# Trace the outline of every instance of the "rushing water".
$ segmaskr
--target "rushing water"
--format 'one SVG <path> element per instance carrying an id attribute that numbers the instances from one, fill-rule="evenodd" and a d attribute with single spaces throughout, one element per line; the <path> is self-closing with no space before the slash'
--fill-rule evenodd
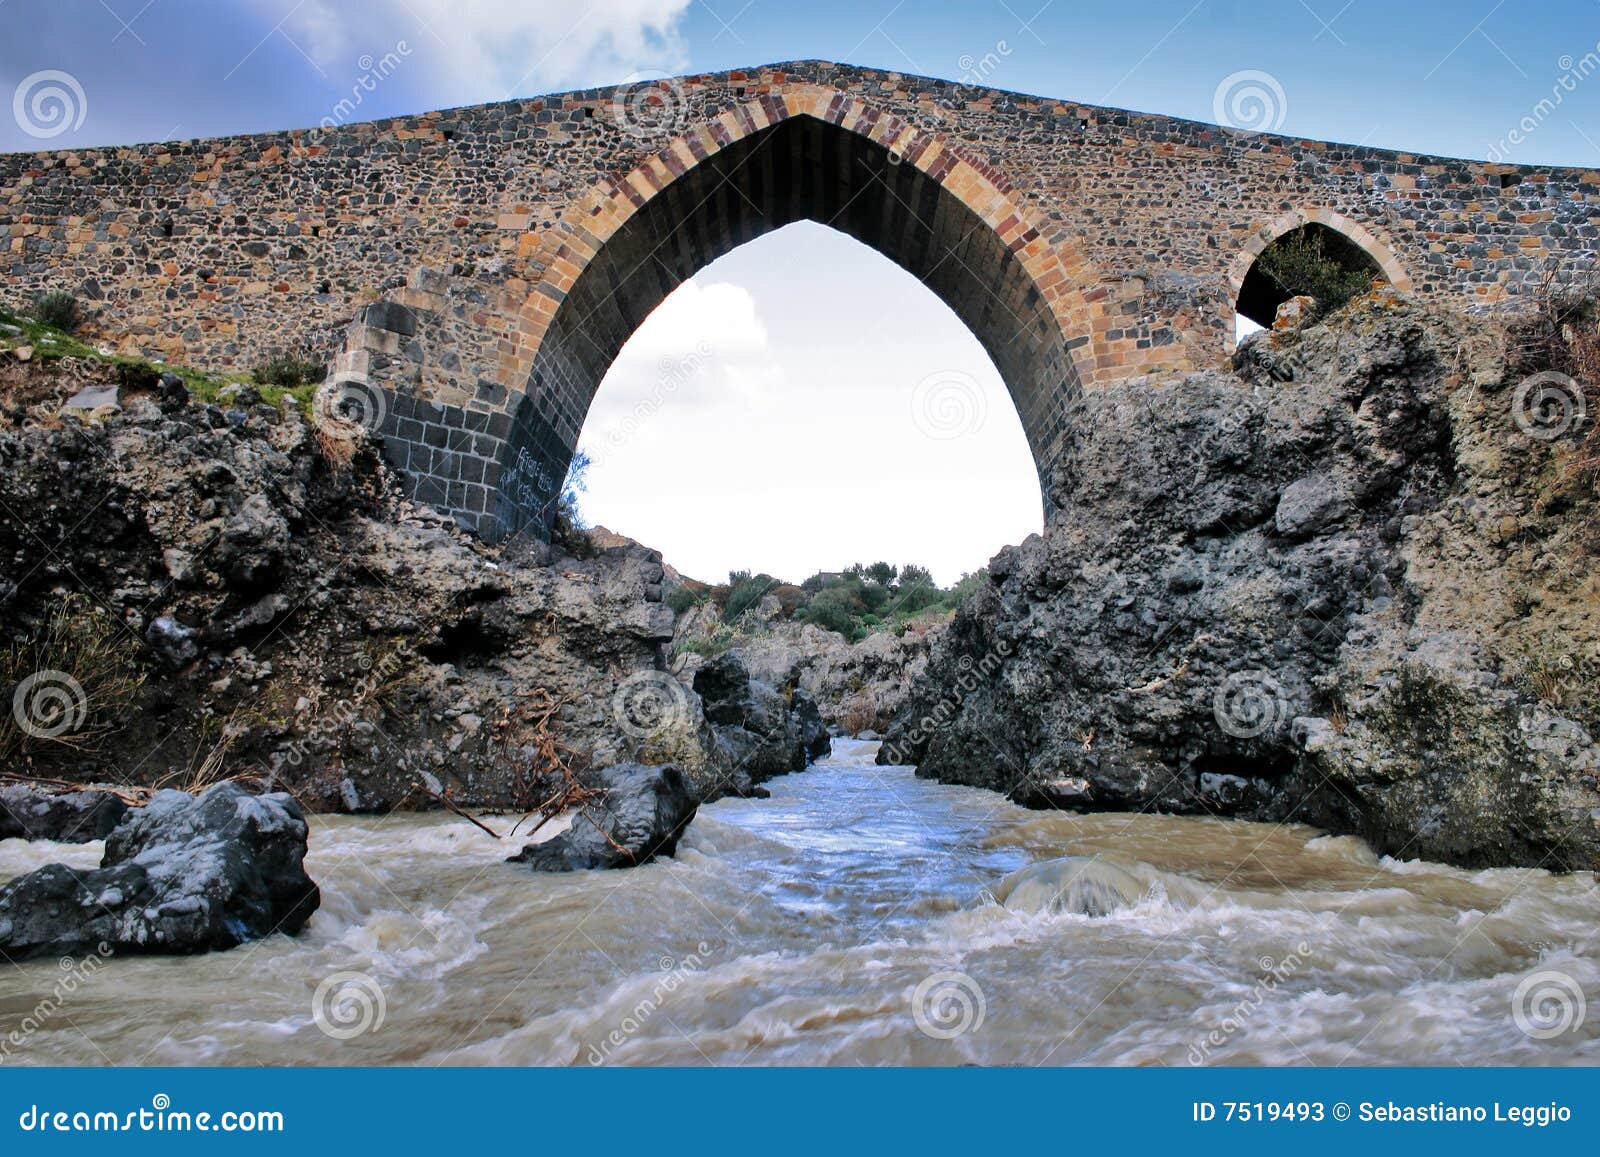
<path id="1" fill-rule="evenodd" d="M 1092 1064 L 1600 1063 L 1600 897 L 1594 877 L 1523 870 L 1468 871 L 1376 858 L 1363 843 L 1302 828 L 1149 816 L 1027 812 L 990 793 L 915 780 L 910 769 L 873 767 L 874 744 L 838 741 L 832 759 L 771 785 L 771 800 L 725 800 L 701 809 L 675 859 L 628 871 L 541 876 L 501 862 L 512 848 L 447 815 L 315 819 L 307 868 L 322 886 L 324 903 L 303 934 L 209 956 L 0 966 L 0 1064 L 739 1064 L 743 1063 Z M 985 890 L 1024 865 L 1064 855 L 1095 856 L 1129 869 L 1148 889 L 1139 903 L 1101 918 L 1013 911 L 983 899 Z M 100 848 L 0 842 L 0 879 L 55 858 L 93 867 Z M 51 993 L 68 975 L 76 982 L 57 1004 Z"/>

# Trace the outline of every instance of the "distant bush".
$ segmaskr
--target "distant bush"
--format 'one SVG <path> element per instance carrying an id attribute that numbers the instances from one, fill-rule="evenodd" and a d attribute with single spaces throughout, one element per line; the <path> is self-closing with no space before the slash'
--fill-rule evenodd
<path id="1" fill-rule="evenodd" d="M 815 572 L 797 587 L 770 576 L 743 570 L 730 572 L 728 584 L 710 589 L 710 597 L 724 609 L 723 620 L 732 624 L 769 594 L 777 599 L 779 617 L 815 624 L 855 641 L 875 631 L 886 630 L 901 634 L 911 625 L 947 614 L 986 579 L 986 571 L 968 575 L 949 590 L 941 589 L 926 568 L 915 565 L 895 566 L 886 562 L 853 565 L 840 572 Z"/>
<path id="2" fill-rule="evenodd" d="M 785 617 L 791 618 L 810 602 L 810 594 L 802 588 L 788 584 L 778 584 L 771 592 L 778 600 L 780 613 Z"/>
<path id="3" fill-rule="evenodd" d="M 682 614 L 698 605 L 701 597 L 690 587 L 681 585 L 673 588 L 666 597 L 665 601 L 675 614 Z"/>
<path id="4" fill-rule="evenodd" d="M 320 381 L 325 373 L 327 363 L 307 356 L 295 355 L 280 351 L 272 354 L 252 369 L 252 377 L 256 384 L 291 389 Z"/>
<path id="5" fill-rule="evenodd" d="M 988 582 L 988 573 L 983 571 L 965 573 L 950 590 L 947 594 L 947 599 L 952 607 L 958 606 Z"/>
<path id="6" fill-rule="evenodd" d="M 804 621 L 838 633 L 853 641 L 859 631 L 853 602 L 846 593 L 836 590 L 825 590 L 815 595 L 804 609 Z"/>
<path id="7" fill-rule="evenodd" d="M 77 299 L 72 293 L 62 290 L 54 290 L 38 294 L 32 301 L 32 313 L 36 321 L 67 333 L 73 332 L 82 320 Z"/>
<path id="8" fill-rule="evenodd" d="M 778 585 L 778 580 L 767 574 L 751 575 L 749 571 L 730 572 L 729 581 L 729 590 L 724 607 L 724 619 L 731 622 L 758 605 L 764 597 Z"/>

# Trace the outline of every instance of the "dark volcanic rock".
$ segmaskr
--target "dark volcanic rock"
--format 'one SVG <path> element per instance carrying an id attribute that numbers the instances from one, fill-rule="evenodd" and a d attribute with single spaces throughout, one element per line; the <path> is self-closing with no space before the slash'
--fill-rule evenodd
<path id="1" fill-rule="evenodd" d="M 888 734 L 880 761 L 917 764 L 920 775 L 1000 790 L 1029 805 L 1288 819 L 1364 836 L 1381 852 L 1460 864 L 1592 868 L 1600 858 L 1599 746 L 1600 618 L 1594 612 L 1596 496 L 1572 463 L 1578 443 L 1525 437 L 1513 422 L 1513 382 L 1496 339 L 1480 325 L 1377 294 L 1297 334 L 1262 337 L 1241 352 L 1238 376 L 1202 372 L 1175 382 L 1136 380 L 1087 394 L 1052 489 L 1060 502 L 1046 532 L 996 556 L 986 585 L 961 607 Z"/>
<path id="2" fill-rule="evenodd" d="M 826 730 L 812 697 L 797 689 L 788 697 L 770 684 L 751 678 L 742 657 L 731 651 L 705 664 L 694 676 L 693 687 L 702 700 L 704 714 L 735 771 L 747 775 L 751 784 L 803 769 L 816 753 L 826 754 L 829 744 Z"/>
<path id="3" fill-rule="evenodd" d="M 829 754 L 831 747 L 830 733 L 815 699 L 803 689 L 797 688 L 791 693 L 790 708 L 799 731 L 800 742 L 805 753 L 813 761 Z"/>
<path id="4" fill-rule="evenodd" d="M 29 785 L 19 784 L 0 788 L 0 839 L 13 838 L 46 840 L 69 843 L 84 843 L 105 838 L 123 817 L 128 808 L 121 798 L 108 792 L 88 790 L 82 791 L 53 792 Z"/>
<path id="5" fill-rule="evenodd" d="M 579 766 L 675 762 L 702 781 L 713 781 L 722 752 L 693 707 L 668 751 L 640 751 L 638 737 L 619 725 L 614 696 L 633 674 L 664 669 L 663 647 L 673 636 L 673 611 L 661 601 L 662 559 L 640 544 L 614 537 L 577 559 L 515 541 L 489 546 L 410 498 L 374 442 L 357 436 L 332 453 L 296 405 L 264 409 L 255 390 L 235 391 L 231 411 L 183 402 L 180 380 L 156 377 L 164 401 L 136 396 L 121 411 L 63 422 L 40 420 L 86 381 L 114 379 L 113 368 L 52 360 L 17 368 L 0 388 L 0 649 L 22 652 L 62 622 L 72 640 L 117 639 L 118 665 L 142 680 L 123 700 L 86 687 L 86 727 L 96 742 L 33 743 L 29 771 L 54 778 L 151 786 L 182 774 L 193 752 L 216 744 L 216 721 L 229 719 L 229 760 L 261 769 L 312 811 L 422 806 L 435 788 L 463 805 L 517 808 L 549 796 L 561 779 L 541 762 L 534 688 L 562 705 L 548 724 Z M 106 612 L 107 632 L 62 600 L 65 591 Z"/>
<path id="6" fill-rule="evenodd" d="M 697 802 L 679 768 L 671 764 L 653 766 L 631 763 L 610 767 L 596 774 L 593 785 L 604 792 L 576 815 L 569 830 L 546 842 L 528 845 L 508 862 L 528 864 L 533 870 L 554 872 L 637 866 L 659 856 L 671 856 L 697 809 Z"/>
<path id="7" fill-rule="evenodd" d="M 321 903 L 319 890 L 302 869 L 308 830 L 298 805 L 288 794 L 252 796 L 233 782 L 224 782 L 195 797 L 176 791 L 159 791 L 148 806 L 131 811 L 108 837 L 101 868 L 85 872 L 54 863 L 0 886 L 0 954 L 13 961 L 40 955 L 70 955 L 84 952 L 189 954 L 227 948 L 277 932 L 297 933 Z"/>

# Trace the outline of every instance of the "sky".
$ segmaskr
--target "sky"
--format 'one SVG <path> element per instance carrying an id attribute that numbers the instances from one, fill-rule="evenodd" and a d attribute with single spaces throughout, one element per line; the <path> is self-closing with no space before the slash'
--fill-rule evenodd
<path id="1" fill-rule="evenodd" d="M 961 4 L 904 0 L 303 0 L 0 0 L 0 111 L 0 151 L 141 142 L 318 125 L 355 92 L 362 120 L 618 82 L 642 72 L 677 74 L 817 57 L 959 80 L 987 58 L 989 86 L 1214 122 L 1223 79 L 1246 69 L 1269 73 L 1281 94 L 1271 112 L 1279 132 L 1390 148 L 1527 163 L 1600 164 L 1600 70 L 1574 83 L 1548 116 L 1535 106 L 1600 47 L 1600 0 L 977 0 Z M 678 290 L 632 339 L 599 392 L 582 440 L 596 458 L 582 506 L 588 517 L 658 548 L 685 573 L 715 579 L 733 567 L 767 571 L 792 580 L 857 561 L 919 562 L 948 582 L 1040 525 L 1038 482 L 1002 382 L 969 332 L 930 292 L 874 252 L 817 226 L 791 226 L 724 256 Z M 842 323 L 869 308 L 896 321 L 866 341 L 851 341 Z M 929 417 L 952 394 L 966 405 L 957 437 Z M 398 62 L 370 91 L 359 82 L 385 56 Z M 1530 116 L 1537 123 L 1514 145 L 1508 135 Z"/>

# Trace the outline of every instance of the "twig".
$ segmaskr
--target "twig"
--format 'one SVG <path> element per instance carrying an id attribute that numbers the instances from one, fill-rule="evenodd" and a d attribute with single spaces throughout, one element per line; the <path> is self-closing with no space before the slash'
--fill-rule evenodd
<path id="1" fill-rule="evenodd" d="M 59 789 L 62 793 L 99 792 L 116 796 L 131 806 L 144 806 L 155 789 L 142 787 L 122 787 L 79 783 L 50 777 L 10 772 L 0 772 L 0 780 L 31 784 L 37 784 Z"/>
<path id="2" fill-rule="evenodd" d="M 504 838 L 479 820 L 465 811 L 445 795 L 434 791 L 424 785 L 418 785 L 420 790 L 460 817 L 468 821 L 493 838 L 498 840 Z"/>

